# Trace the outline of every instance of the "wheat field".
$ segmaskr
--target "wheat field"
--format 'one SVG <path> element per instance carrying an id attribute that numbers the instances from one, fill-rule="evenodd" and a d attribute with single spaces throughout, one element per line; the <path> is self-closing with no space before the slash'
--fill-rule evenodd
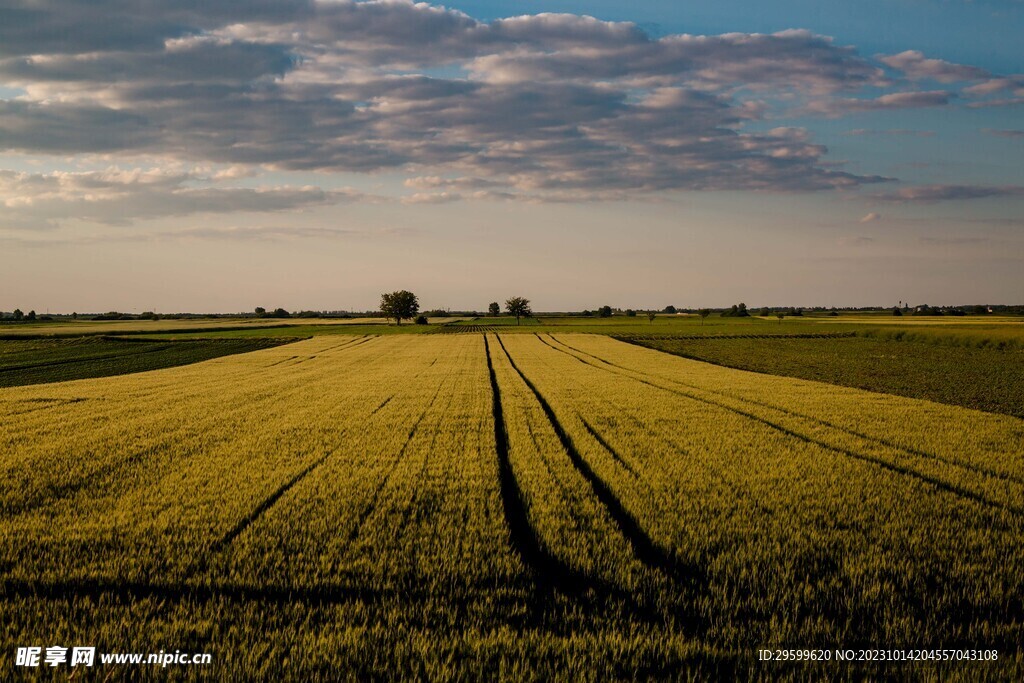
<path id="1" fill-rule="evenodd" d="M 216 654 L 216 677 L 326 677 L 343 670 L 356 677 L 510 678 L 752 677 L 756 650 L 765 647 L 931 647 L 981 643 L 1009 654 L 993 666 L 928 669 L 929 664 L 905 664 L 906 669 L 969 678 L 1019 675 L 1023 663 L 1010 655 L 1024 636 L 1024 422 L 1016 418 L 906 398 L 707 365 L 590 334 L 492 334 L 324 337 L 190 365 L 130 375 L 0 389 L 0 636 L 4 641 L 81 640 L 141 651 L 170 641 Z M 853 675 L 821 662 L 818 676 Z"/>

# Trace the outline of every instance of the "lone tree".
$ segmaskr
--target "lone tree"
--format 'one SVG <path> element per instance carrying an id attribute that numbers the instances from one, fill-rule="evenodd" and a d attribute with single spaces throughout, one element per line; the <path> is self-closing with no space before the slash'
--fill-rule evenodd
<path id="1" fill-rule="evenodd" d="M 669 314 L 673 314 L 677 313 L 677 311 L 676 307 L 672 305 L 667 305 L 663 310 L 664 313 Z"/>
<path id="2" fill-rule="evenodd" d="M 488 311 L 490 316 L 494 317 L 500 315 L 500 306 L 497 302 L 493 302 L 489 304 Z"/>
<path id="3" fill-rule="evenodd" d="M 386 318 L 394 318 L 399 326 L 402 319 L 410 319 L 415 318 L 419 310 L 419 304 L 416 295 L 411 292 L 405 290 L 395 291 L 396 292 L 382 294 L 381 297 L 380 309 Z"/>
<path id="4" fill-rule="evenodd" d="M 654 311 L 648 311 L 647 313 L 647 317 L 650 323 L 653 324 L 654 320 L 656 319 L 657 313 Z"/>
<path id="5" fill-rule="evenodd" d="M 513 297 L 505 301 L 506 310 L 509 314 L 516 316 L 517 324 L 519 326 L 521 317 L 528 317 L 532 315 L 530 307 L 530 301 L 522 297 Z"/>
<path id="6" fill-rule="evenodd" d="M 775 313 L 776 317 L 777 317 L 780 324 L 786 315 L 785 311 L 780 310 Z"/>
<path id="7" fill-rule="evenodd" d="M 711 313 L 710 309 L 703 308 L 698 311 L 698 315 L 700 316 L 701 320 L 701 325 L 705 324 L 704 323 L 704 319 L 708 317 Z"/>
<path id="8" fill-rule="evenodd" d="M 598 308 L 598 313 L 599 317 L 603 318 L 612 317 L 612 310 L 610 306 L 605 305 Z"/>

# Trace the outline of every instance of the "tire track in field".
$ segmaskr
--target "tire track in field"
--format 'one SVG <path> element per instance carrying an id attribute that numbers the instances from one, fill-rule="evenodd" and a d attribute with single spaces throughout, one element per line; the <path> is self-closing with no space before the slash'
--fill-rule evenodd
<path id="1" fill-rule="evenodd" d="M 346 545 L 351 545 L 361 534 L 364 526 L 369 517 L 377 507 L 379 497 L 386 488 L 393 474 L 399 469 L 402 459 L 418 430 L 420 425 L 427 414 L 436 402 L 442 388 L 440 383 L 430 402 L 413 424 L 408 433 L 407 437 L 402 446 L 394 458 L 384 477 L 374 491 L 370 501 L 362 510 L 349 534 Z M 383 403 L 378 409 L 383 408 Z"/>
<path id="2" fill-rule="evenodd" d="M 298 358 L 300 356 L 292 355 L 287 358 L 271 363 L 262 367 L 267 368 L 276 366 Z"/>
<path id="3" fill-rule="evenodd" d="M 975 464 L 954 460 L 943 456 L 896 443 L 884 438 L 863 433 L 799 411 L 751 398 L 717 390 L 703 388 L 674 379 L 651 374 L 618 365 L 571 346 L 551 335 L 552 339 L 576 352 L 621 369 L 659 379 L 674 384 L 773 410 L 823 426 L 912 456 L 935 461 L 988 477 L 1010 482 L 1024 486 L 1024 479 L 1011 473 L 992 470 Z M 642 348 L 731 369 L 735 368 L 710 362 L 697 357 L 683 356 L 674 353 L 662 351 L 621 339 L 616 339 Z"/>
<path id="4" fill-rule="evenodd" d="M 670 388 L 642 378 L 651 376 L 646 373 L 621 366 L 570 346 L 552 337 L 564 346 L 601 362 L 610 367 L 604 367 L 590 363 L 591 367 L 612 373 L 661 390 L 729 411 L 764 425 L 788 436 L 819 447 L 828 451 L 877 466 L 900 475 L 920 481 L 945 492 L 968 499 L 985 506 L 1024 517 L 1024 510 L 1014 505 L 990 499 L 981 494 L 935 476 L 871 455 L 850 450 L 799 432 L 751 412 L 687 391 Z M 678 382 L 678 384 L 702 391 L 708 391 Z M 571 356 L 569 352 L 551 347 L 556 350 Z M 784 414 L 784 410 L 776 409 Z"/>
<path id="5" fill-rule="evenodd" d="M 636 470 L 597 432 L 585 418 L 578 414 L 580 421 L 588 432 L 612 457 L 617 462 L 635 478 L 640 481 L 646 482 Z"/>
<path id="6" fill-rule="evenodd" d="M 10 401 L 10 403 L 20 404 L 25 403 L 36 403 L 41 405 L 30 407 L 23 410 L 11 410 L 6 412 L 6 417 L 16 417 L 51 408 L 64 406 L 89 400 L 91 400 L 83 397 L 76 397 L 67 399 L 55 398 L 53 399 L 45 398 L 23 399 Z"/>
<path id="7" fill-rule="evenodd" d="M 13 504 L 9 501 L 0 501 L 0 516 L 15 516 L 44 505 L 50 505 L 76 494 L 93 482 L 108 478 L 120 471 L 137 465 L 150 457 L 165 450 L 169 442 L 165 439 L 156 442 L 141 450 L 130 453 L 121 459 L 103 464 L 97 468 L 75 479 L 56 485 L 52 485 L 44 491 L 38 493 L 33 497 Z M 250 408 L 257 403 L 281 399 L 281 394 L 275 395 L 271 393 L 252 400 L 249 405 Z M 65 405 L 70 402 L 101 399 L 61 399 L 60 405 Z M 295 387 L 289 390 L 289 395 L 303 391 L 302 387 Z M 177 430 L 173 434 L 182 434 L 190 430 L 184 427 Z"/>
<path id="8" fill-rule="evenodd" d="M 637 480 L 649 485 L 641 476 L 630 463 L 623 458 L 596 430 L 579 411 L 574 411 L 585 428 L 598 444 L 608 452 L 612 458 L 631 474 Z M 542 338 L 539 334 L 534 333 L 538 340 L 553 349 L 560 351 Z M 575 356 L 571 356 L 585 365 L 590 365 L 585 361 Z"/>
<path id="9" fill-rule="evenodd" d="M 532 572 L 538 585 L 544 588 L 556 588 L 567 593 L 576 593 L 593 584 L 593 580 L 570 567 L 547 549 L 539 534 L 530 522 L 526 502 L 511 465 L 507 431 L 503 411 L 500 388 L 493 365 L 489 342 L 486 333 L 483 337 L 492 397 L 492 409 L 499 479 L 499 488 L 506 522 L 509 528 L 511 544 L 523 562 Z"/>
<path id="10" fill-rule="evenodd" d="M 365 335 L 362 337 L 358 338 L 354 341 L 346 343 L 336 347 L 331 348 L 335 350 L 347 351 L 359 346 L 369 343 L 381 337 L 374 335 Z"/>
<path id="11" fill-rule="evenodd" d="M 340 444 L 315 460 L 281 485 L 259 503 L 256 507 L 210 547 L 197 565 L 186 571 L 185 576 L 190 577 L 206 569 L 212 559 L 250 527 L 283 497 L 287 493 L 339 451 L 344 444 Z M 396 461 L 395 467 L 415 431 L 426 412 L 426 409 L 415 424 Z M 377 413 L 394 398 L 396 394 L 392 394 L 370 412 L 371 417 Z M 374 501 L 394 468 L 388 472 L 384 482 L 375 494 Z M 339 437 L 344 435 L 348 430 L 348 426 L 340 432 Z M 360 525 L 368 513 L 364 510 L 364 514 L 360 519 Z"/>
<path id="12" fill-rule="evenodd" d="M 551 406 L 536 387 L 517 366 L 498 335 L 497 340 L 512 367 L 533 394 L 544 412 L 574 467 L 590 485 L 592 490 L 632 548 L 634 553 L 644 564 L 659 569 L 675 579 L 691 584 L 704 582 L 703 572 L 694 567 L 687 566 L 678 560 L 671 551 L 661 547 L 646 533 L 639 522 L 626 508 L 608 485 L 592 468 L 576 447 L 571 437 L 560 422 Z"/>
<path id="13" fill-rule="evenodd" d="M 970 463 L 955 460 L 914 448 L 901 445 L 883 438 L 866 434 L 804 413 L 767 402 L 714 389 L 708 389 L 674 379 L 622 366 L 571 346 L 549 334 L 554 341 L 576 352 L 608 365 L 628 372 L 663 381 L 690 389 L 718 396 L 750 405 L 754 405 L 778 412 L 798 419 L 802 419 L 882 447 L 891 449 L 905 455 L 933 461 L 976 474 L 1024 486 L 1024 479 L 1010 473 L 1000 472 Z M 689 360 L 705 362 L 698 358 L 693 358 Z M 578 360 L 583 360 L 576 356 L 572 356 Z"/>
<path id="14" fill-rule="evenodd" d="M 422 497 L 425 488 L 422 484 L 417 486 L 409 502 L 402 511 L 401 522 L 394 527 L 395 531 L 393 535 L 396 540 L 405 532 L 408 527 L 413 511 L 417 509 L 417 504 Z M 441 431 L 435 428 L 431 436 L 430 444 L 426 451 L 423 462 L 416 480 L 420 482 L 424 482 L 431 460 L 431 456 L 435 454 L 435 447 Z M 457 384 L 457 379 L 453 384 L 453 390 L 449 395 L 442 413 L 446 413 L 451 408 L 455 398 L 455 393 L 454 389 Z M 434 358 L 427 367 L 432 367 L 439 358 Z"/>
<path id="15" fill-rule="evenodd" d="M 281 485 L 265 498 L 249 513 L 208 549 L 208 556 L 215 555 L 229 545 L 250 526 L 254 523 L 283 496 L 303 479 L 324 463 L 342 447 L 340 445 L 332 449 L 308 465 Z M 395 396 L 393 395 L 387 398 L 371 412 L 371 416 L 377 412 Z M 188 572 L 189 576 L 195 572 Z M 342 431 L 343 435 L 347 429 Z"/>
<path id="16" fill-rule="evenodd" d="M 354 343 L 360 340 L 366 340 L 367 335 L 363 335 L 358 337 L 352 338 L 338 344 L 319 351 L 319 353 L 326 353 L 328 352 L 342 349 L 349 345 L 358 345 Z"/>

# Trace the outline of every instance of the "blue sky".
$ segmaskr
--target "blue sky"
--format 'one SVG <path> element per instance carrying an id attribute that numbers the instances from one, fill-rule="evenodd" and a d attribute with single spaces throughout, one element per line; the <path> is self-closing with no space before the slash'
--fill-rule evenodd
<path id="1" fill-rule="evenodd" d="M 605 20 L 637 22 L 663 35 L 675 33 L 717 34 L 735 31 L 771 33 L 789 28 L 806 28 L 818 33 L 835 37 L 839 43 L 856 45 L 867 54 L 900 52 L 907 49 L 917 49 L 948 60 L 976 64 L 998 71 L 1017 73 L 1024 70 L 1024 45 L 1019 37 L 1024 21 L 1024 3 L 1014 0 L 863 0 L 856 2 L 841 2 L 834 0 L 793 0 L 753 3 L 748 0 L 718 0 L 714 2 L 698 2 L 691 0 L 645 0 L 641 2 L 623 2 L 616 0 L 586 0 L 553 2 L 548 0 L 484 1 L 464 0 L 445 4 L 482 19 L 546 12 L 563 12 L 592 15 Z"/>
<path id="2" fill-rule="evenodd" d="M 478 308 L 516 293 L 530 297 L 538 310 L 626 307 L 761 305 L 889 305 L 898 300 L 935 303 L 1022 302 L 1024 280 L 1024 1 L 944 0 L 648 2 L 462 1 L 441 7 L 396 0 L 211 0 L 194 8 L 169 5 L 137 13 L 113 0 L 91 3 L 15 0 L 0 10 L 0 241 L 11 265 L 0 272 L 0 310 L 249 310 L 257 305 L 306 309 L 373 308 L 380 292 L 402 287 L 419 292 L 426 307 Z"/>

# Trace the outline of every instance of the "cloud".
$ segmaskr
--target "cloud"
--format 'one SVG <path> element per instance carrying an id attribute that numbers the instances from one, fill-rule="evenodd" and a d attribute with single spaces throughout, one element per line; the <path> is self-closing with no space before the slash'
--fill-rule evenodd
<path id="1" fill-rule="evenodd" d="M 873 195 L 877 199 L 887 201 L 907 203 L 930 203 L 942 201 L 965 200 L 1004 197 L 1024 197 L 1024 186 L 1015 186 L 1011 185 L 997 186 L 942 184 L 907 187 L 892 192 Z"/>
<path id="2" fill-rule="evenodd" d="M 446 192 L 423 193 L 417 193 L 402 197 L 401 201 L 406 204 L 440 204 L 458 201 L 463 198 L 458 192 Z"/>
<path id="3" fill-rule="evenodd" d="M 933 80 L 945 83 L 986 79 L 991 77 L 991 73 L 984 69 L 972 66 L 958 64 L 939 59 L 926 59 L 921 51 L 908 50 L 898 54 L 880 57 L 880 61 L 890 67 L 901 71 L 912 80 Z"/>
<path id="4" fill-rule="evenodd" d="M 1019 74 L 1008 76 L 996 77 L 963 89 L 965 95 L 976 98 L 988 98 L 968 103 L 969 108 L 982 108 L 1012 106 L 1024 103 L 1024 75 Z M 988 97 L 997 94 L 1001 97 Z"/>
<path id="5" fill-rule="evenodd" d="M 70 220 L 82 220 L 111 225 L 131 224 L 138 220 L 198 214 L 221 214 L 241 212 L 261 213 L 299 210 L 303 208 L 371 199 L 351 190 L 326 191 L 317 187 L 262 187 L 254 188 L 226 187 L 216 184 L 200 186 L 194 184 L 215 182 L 214 178 L 190 172 L 177 172 L 154 169 L 122 169 L 113 167 L 103 171 L 31 173 L 0 171 L 0 205 L 3 209 L 0 226 L 9 229 L 51 227 Z"/>
<path id="6" fill-rule="evenodd" d="M 480 21 L 460 11 L 403 0 L 210 0 L 200 3 L 30 1 L 16 0 L 0 10 L 0 82 L 25 94 L 0 102 L 0 152 L 127 157 L 141 154 L 174 162 L 222 164 L 236 170 L 210 181 L 216 184 L 247 175 L 246 168 L 337 173 L 397 173 L 408 177 L 453 179 L 432 187 L 412 185 L 407 202 L 452 200 L 601 201 L 689 190 L 819 191 L 883 182 L 885 178 L 845 171 L 804 131 L 783 126 L 767 132 L 751 130 L 750 124 L 796 110 L 829 115 L 949 104 L 956 96 L 949 91 L 893 92 L 882 65 L 944 82 L 979 70 L 907 52 L 875 61 L 810 31 L 653 36 L 637 25 L 569 14 L 544 14 Z M 307 188 L 258 191 L 218 186 L 215 192 L 184 185 L 161 189 L 166 197 L 145 196 L 160 216 L 196 205 L 210 211 L 247 202 L 259 212 L 292 199 L 296 207 L 339 198 Z M 854 96 L 869 86 L 883 92 L 870 100 Z M 142 198 L 128 213 L 144 216 Z M 96 220 L 114 219 L 92 205 Z"/>
<path id="7" fill-rule="evenodd" d="M 159 49 L 168 40 L 215 29 L 240 21 L 287 22 L 312 14 L 314 6 L 309 0 L 206 0 L 202 2 L 161 3 L 150 0 L 100 0 L 84 3 L 73 0 L 51 0 L 45 3 L 32 0 L 8 0 L 0 10 L 0 55 L 83 54 L 93 52 L 120 51 L 143 52 Z"/>
<path id="8" fill-rule="evenodd" d="M 873 98 L 847 98 L 835 100 L 819 101 L 810 103 L 807 108 L 809 112 L 823 114 L 831 116 L 840 116 L 852 113 L 943 106 L 949 104 L 956 96 L 954 92 L 941 91 L 918 91 L 891 93 Z"/>
<path id="9" fill-rule="evenodd" d="M 844 90 L 882 82 L 881 71 L 848 48 L 835 46 L 829 38 L 796 29 L 769 35 L 732 33 L 718 36 L 673 35 L 656 40 L 626 41 L 554 52 L 498 53 L 477 58 L 469 67 L 476 77 L 497 82 L 547 80 L 629 80 L 669 85 L 688 82 L 707 90 L 740 85 L 761 90 L 769 86 L 818 91 Z"/>
<path id="10" fill-rule="evenodd" d="M 881 214 L 876 212 L 871 212 L 863 216 L 858 222 L 862 224 L 873 222 L 881 220 Z"/>
<path id="11" fill-rule="evenodd" d="M 981 83 L 965 88 L 963 93 L 974 96 L 985 96 L 1004 91 L 1012 91 L 1019 95 L 1024 95 L 1024 75 L 992 78 Z"/>

